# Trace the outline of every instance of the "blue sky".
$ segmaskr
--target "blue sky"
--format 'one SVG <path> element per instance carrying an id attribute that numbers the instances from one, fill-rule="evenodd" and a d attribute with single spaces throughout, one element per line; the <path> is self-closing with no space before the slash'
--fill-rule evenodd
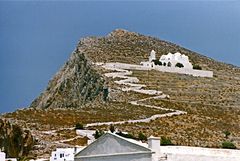
<path id="1" fill-rule="evenodd" d="M 50 1 L 14 1 L 10 2 L 6 1 L 0 1 L 0 71 L 1 75 L 0 84 L 0 113 L 5 112 L 14 111 L 15 109 L 25 107 L 44 90 L 48 82 L 70 56 L 80 38 L 91 35 L 98 36 L 103 36 L 117 28 L 121 28 L 153 36 L 170 41 L 218 60 L 233 64 L 240 66 L 240 1 L 179 1 L 143 1 L 139 2 L 133 1 L 129 2 L 125 1 L 89 1 L 73 1 L 69 2 L 65 1 L 58 2 Z"/>

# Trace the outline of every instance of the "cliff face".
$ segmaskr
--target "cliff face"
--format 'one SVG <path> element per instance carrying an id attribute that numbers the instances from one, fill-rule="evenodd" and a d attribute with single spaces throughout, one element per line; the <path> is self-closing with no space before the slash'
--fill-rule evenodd
<path id="1" fill-rule="evenodd" d="M 82 51 L 77 49 L 78 50 L 74 51 L 70 58 L 65 64 L 62 68 L 53 78 L 49 83 L 47 89 L 36 99 L 32 102 L 31 107 L 36 108 L 80 108 L 83 104 L 94 101 L 97 97 L 102 91 L 104 81 L 100 74 L 97 73 L 97 72 L 91 65 Z"/>
<path id="2" fill-rule="evenodd" d="M 30 131 L 26 130 L 22 130 L 18 125 L 12 124 L 6 120 L 0 119 L 0 148 L 6 153 L 8 157 L 20 157 L 28 155 L 29 152 L 32 148 L 34 144 L 34 140 L 32 135 L 31 135 Z"/>

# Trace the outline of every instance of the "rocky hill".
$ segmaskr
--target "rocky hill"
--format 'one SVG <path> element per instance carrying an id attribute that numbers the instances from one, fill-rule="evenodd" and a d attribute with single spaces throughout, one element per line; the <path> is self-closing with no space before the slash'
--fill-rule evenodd
<path id="1" fill-rule="evenodd" d="M 218 62 L 212 59 L 189 50 L 172 43 L 155 38 L 124 30 L 118 29 L 112 32 L 105 37 L 89 37 L 81 39 L 76 49 L 72 54 L 70 58 L 53 78 L 49 83 L 45 91 L 36 99 L 32 102 L 31 107 L 36 108 L 77 108 L 81 107 L 85 104 L 91 102 L 93 103 L 96 98 L 101 99 L 102 90 L 104 85 L 104 79 L 101 74 L 104 74 L 91 63 L 98 62 L 117 62 L 138 64 L 142 61 L 147 59 L 151 50 L 154 49 L 158 59 L 162 54 L 178 52 L 189 56 L 190 60 L 193 64 L 199 65 L 204 69 L 214 71 L 216 77 L 219 73 L 222 76 L 230 76 L 240 72 L 239 68 L 233 66 Z"/>
<path id="2" fill-rule="evenodd" d="M 6 153 L 8 157 L 13 157 L 17 158 L 25 156 L 27 156 L 32 148 L 34 144 L 34 139 L 29 130 L 24 130 L 19 126 L 15 124 L 13 124 L 8 121 L 4 119 L 0 119 L 0 149 L 2 149 Z"/>
<path id="3" fill-rule="evenodd" d="M 82 145 L 86 144 L 86 138 L 71 139 L 77 136 L 73 128 L 77 122 L 86 125 L 97 122 L 120 121 L 143 119 L 148 118 L 156 114 L 166 114 L 167 110 L 160 110 L 164 108 L 187 112 L 187 114 L 168 117 L 164 117 L 144 123 L 127 123 L 115 125 L 118 129 L 129 132 L 136 136 L 141 132 L 147 135 L 164 136 L 171 139 L 174 144 L 207 147 L 221 147 L 221 143 L 227 139 L 235 144 L 240 148 L 240 107 L 240 69 L 235 66 L 216 61 L 207 57 L 172 43 L 152 37 L 124 30 L 118 29 L 103 37 L 89 37 L 81 39 L 71 57 L 49 83 L 47 88 L 38 98 L 34 100 L 29 108 L 18 110 L 16 112 L 5 114 L 4 117 L 15 120 L 18 122 L 23 122 L 26 127 L 31 129 L 31 132 L 40 139 L 41 145 L 37 146 L 42 148 L 34 151 L 34 155 L 40 156 L 45 154 L 57 147 L 72 145 Z M 104 74 L 110 71 L 100 66 L 96 65 L 96 62 L 116 62 L 137 64 L 147 59 L 151 50 L 155 50 L 157 59 L 163 54 L 179 52 L 188 56 L 191 62 L 202 67 L 202 69 L 210 70 L 214 72 L 214 78 L 201 78 L 182 74 L 166 73 L 153 70 L 149 71 L 133 70 L 131 76 L 135 77 L 139 79 L 139 84 L 145 84 L 144 89 L 161 91 L 171 97 L 158 99 L 149 97 L 149 95 L 132 91 L 121 91 L 122 85 L 117 84 L 113 81 L 121 80 L 121 78 L 108 78 Z M 106 86 L 109 90 L 109 97 L 107 101 L 103 101 L 103 90 Z M 103 125 L 104 126 L 87 127 L 87 129 L 101 129 L 106 130 L 109 126 Z M 136 104 L 136 100 L 141 100 L 141 104 L 147 104 L 148 106 Z M 160 109 L 148 108 L 154 106 L 161 107 Z M 229 137 L 224 136 L 226 131 L 230 133 Z"/>

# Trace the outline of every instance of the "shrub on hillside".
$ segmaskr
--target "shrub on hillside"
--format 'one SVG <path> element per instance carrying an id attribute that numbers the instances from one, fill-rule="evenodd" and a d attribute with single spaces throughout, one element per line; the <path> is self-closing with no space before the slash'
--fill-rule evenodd
<path id="1" fill-rule="evenodd" d="M 109 128 L 109 129 L 113 134 L 115 131 L 115 127 L 111 124 Z"/>
<path id="2" fill-rule="evenodd" d="M 169 138 L 167 138 L 163 136 L 164 137 L 161 137 L 160 145 L 164 146 L 169 145 L 174 145 Z"/>
<path id="3" fill-rule="evenodd" d="M 138 139 L 131 134 L 127 133 L 128 134 L 122 133 L 121 131 L 116 133 L 117 135 L 127 138 L 136 139 Z"/>
<path id="4" fill-rule="evenodd" d="M 109 92 L 107 87 L 106 86 L 103 90 L 103 99 L 106 103 L 108 96 Z"/>
<path id="5" fill-rule="evenodd" d="M 231 133 L 228 131 L 224 131 L 223 133 L 225 134 L 225 138 L 228 139 L 228 137 L 229 137 Z"/>
<path id="6" fill-rule="evenodd" d="M 227 149 L 236 149 L 236 145 L 235 147 L 234 143 L 228 141 L 224 141 L 222 144 L 222 148 Z"/>
<path id="7" fill-rule="evenodd" d="M 141 131 L 138 135 L 138 139 L 142 141 L 147 141 L 147 138 Z"/>
<path id="8" fill-rule="evenodd" d="M 97 139 L 103 135 L 104 133 L 104 131 L 100 130 L 96 130 L 94 134 L 93 135 L 95 139 Z"/>
<path id="9" fill-rule="evenodd" d="M 200 70 L 202 70 L 202 67 L 199 65 L 193 65 L 193 69 Z"/>
<path id="10" fill-rule="evenodd" d="M 77 123 L 75 126 L 75 129 L 78 130 L 80 129 L 84 129 L 83 125 L 81 123 Z"/>

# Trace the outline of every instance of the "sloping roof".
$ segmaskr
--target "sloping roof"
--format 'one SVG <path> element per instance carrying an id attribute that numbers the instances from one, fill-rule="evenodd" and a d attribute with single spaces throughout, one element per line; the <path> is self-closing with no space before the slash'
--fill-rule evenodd
<path id="1" fill-rule="evenodd" d="M 98 156 L 105 155 L 116 155 L 121 154 L 121 155 L 125 154 L 142 153 L 152 153 L 151 149 L 147 148 L 147 144 L 142 143 L 132 139 L 128 139 L 112 133 L 106 133 L 98 139 L 85 148 L 81 151 L 75 155 L 75 157 L 88 156 L 95 156 L 100 155 Z"/>
<path id="2" fill-rule="evenodd" d="M 148 144 L 147 143 L 143 143 L 140 141 L 139 141 L 132 139 L 123 137 L 118 135 L 114 133 L 108 133 L 122 139 L 134 144 L 144 147 L 148 149 L 149 149 L 148 146 Z"/>

